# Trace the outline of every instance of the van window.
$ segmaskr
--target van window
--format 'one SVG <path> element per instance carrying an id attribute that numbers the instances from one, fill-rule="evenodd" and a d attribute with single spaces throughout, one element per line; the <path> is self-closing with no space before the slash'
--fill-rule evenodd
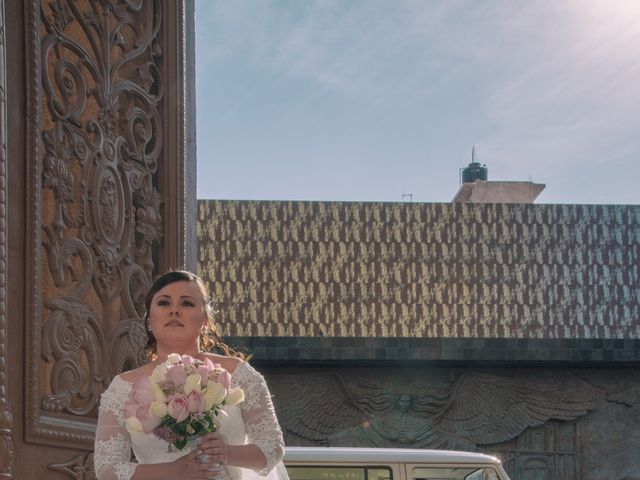
<path id="1" fill-rule="evenodd" d="M 287 466 L 287 471 L 291 480 L 393 480 L 392 473 L 390 468 L 357 466 L 297 466 Z"/>
<path id="2" fill-rule="evenodd" d="M 413 480 L 499 480 L 500 478 L 497 473 L 493 468 L 483 467 L 421 467 L 413 469 Z"/>

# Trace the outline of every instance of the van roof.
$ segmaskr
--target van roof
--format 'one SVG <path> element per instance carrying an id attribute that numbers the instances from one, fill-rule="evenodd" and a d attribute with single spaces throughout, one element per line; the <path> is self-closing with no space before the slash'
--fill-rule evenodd
<path id="1" fill-rule="evenodd" d="M 500 460 L 492 456 L 480 453 L 444 450 L 416 449 L 381 448 L 336 447 L 286 447 L 284 461 L 289 462 L 359 462 L 373 464 L 391 462 L 422 463 L 457 463 L 480 464 L 499 464 Z"/>

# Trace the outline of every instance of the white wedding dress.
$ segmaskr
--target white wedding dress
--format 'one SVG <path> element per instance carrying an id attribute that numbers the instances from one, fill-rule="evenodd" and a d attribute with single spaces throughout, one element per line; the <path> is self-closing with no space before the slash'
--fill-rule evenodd
<path id="1" fill-rule="evenodd" d="M 232 387 L 241 387 L 245 393 L 245 401 L 236 406 L 228 406 L 217 418 L 218 432 L 225 437 L 228 445 L 235 445 L 251 443 L 259 447 L 267 458 L 267 467 L 260 471 L 230 466 L 226 467 L 228 476 L 233 480 L 289 480 L 281 459 L 284 452 L 284 444 L 281 432 L 264 378 L 246 362 L 241 362 L 232 375 Z M 94 460 L 95 469 L 98 480 L 130 480 L 139 464 L 148 464 L 170 462 L 189 452 L 188 447 L 181 451 L 152 434 L 128 432 L 124 426 L 123 409 L 132 388 L 132 384 L 116 376 L 101 398 L 95 443 Z M 132 450 L 135 456 L 135 460 L 130 459 Z"/>

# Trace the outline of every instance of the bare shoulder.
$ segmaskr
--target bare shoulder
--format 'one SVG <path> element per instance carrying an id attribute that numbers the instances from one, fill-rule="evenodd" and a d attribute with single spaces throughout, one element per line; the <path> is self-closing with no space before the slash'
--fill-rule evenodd
<path id="1" fill-rule="evenodd" d="M 233 373 L 235 370 L 243 361 L 242 359 L 236 357 L 232 357 L 215 354 L 209 353 L 203 353 L 203 357 L 210 360 L 214 363 L 218 363 L 229 372 Z"/>
<path id="2" fill-rule="evenodd" d="M 120 378 L 125 381 L 132 383 L 134 383 L 142 377 L 150 375 L 153 371 L 154 364 L 149 363 L 130 371 L 124 372 L 120 374 Z"/>

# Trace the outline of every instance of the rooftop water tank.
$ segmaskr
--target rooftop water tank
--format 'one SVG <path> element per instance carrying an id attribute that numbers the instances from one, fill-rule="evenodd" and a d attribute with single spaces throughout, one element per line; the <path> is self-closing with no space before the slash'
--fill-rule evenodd
<path id="1" fill-rule="evenodd" d="M 476 162 L 471 162 L 467 167 L 462 170 L 462 183 L 472 183 L 478 180 L 487 181 L 488 177 L 488 170 L 486 166 L 487 165 L 481 166 L 481 164 Z"/>
<path id="2" fill-rule="evenodd" d="M 477 161 L 475 151 L 475 145 L 472 150 L 472 162 L 466 167 L 462 169 L 462 183 L 472 183 L 478 180 L 487 181 L 488 177 L 488 170 L 486 165 L 482 165 Z"/>

